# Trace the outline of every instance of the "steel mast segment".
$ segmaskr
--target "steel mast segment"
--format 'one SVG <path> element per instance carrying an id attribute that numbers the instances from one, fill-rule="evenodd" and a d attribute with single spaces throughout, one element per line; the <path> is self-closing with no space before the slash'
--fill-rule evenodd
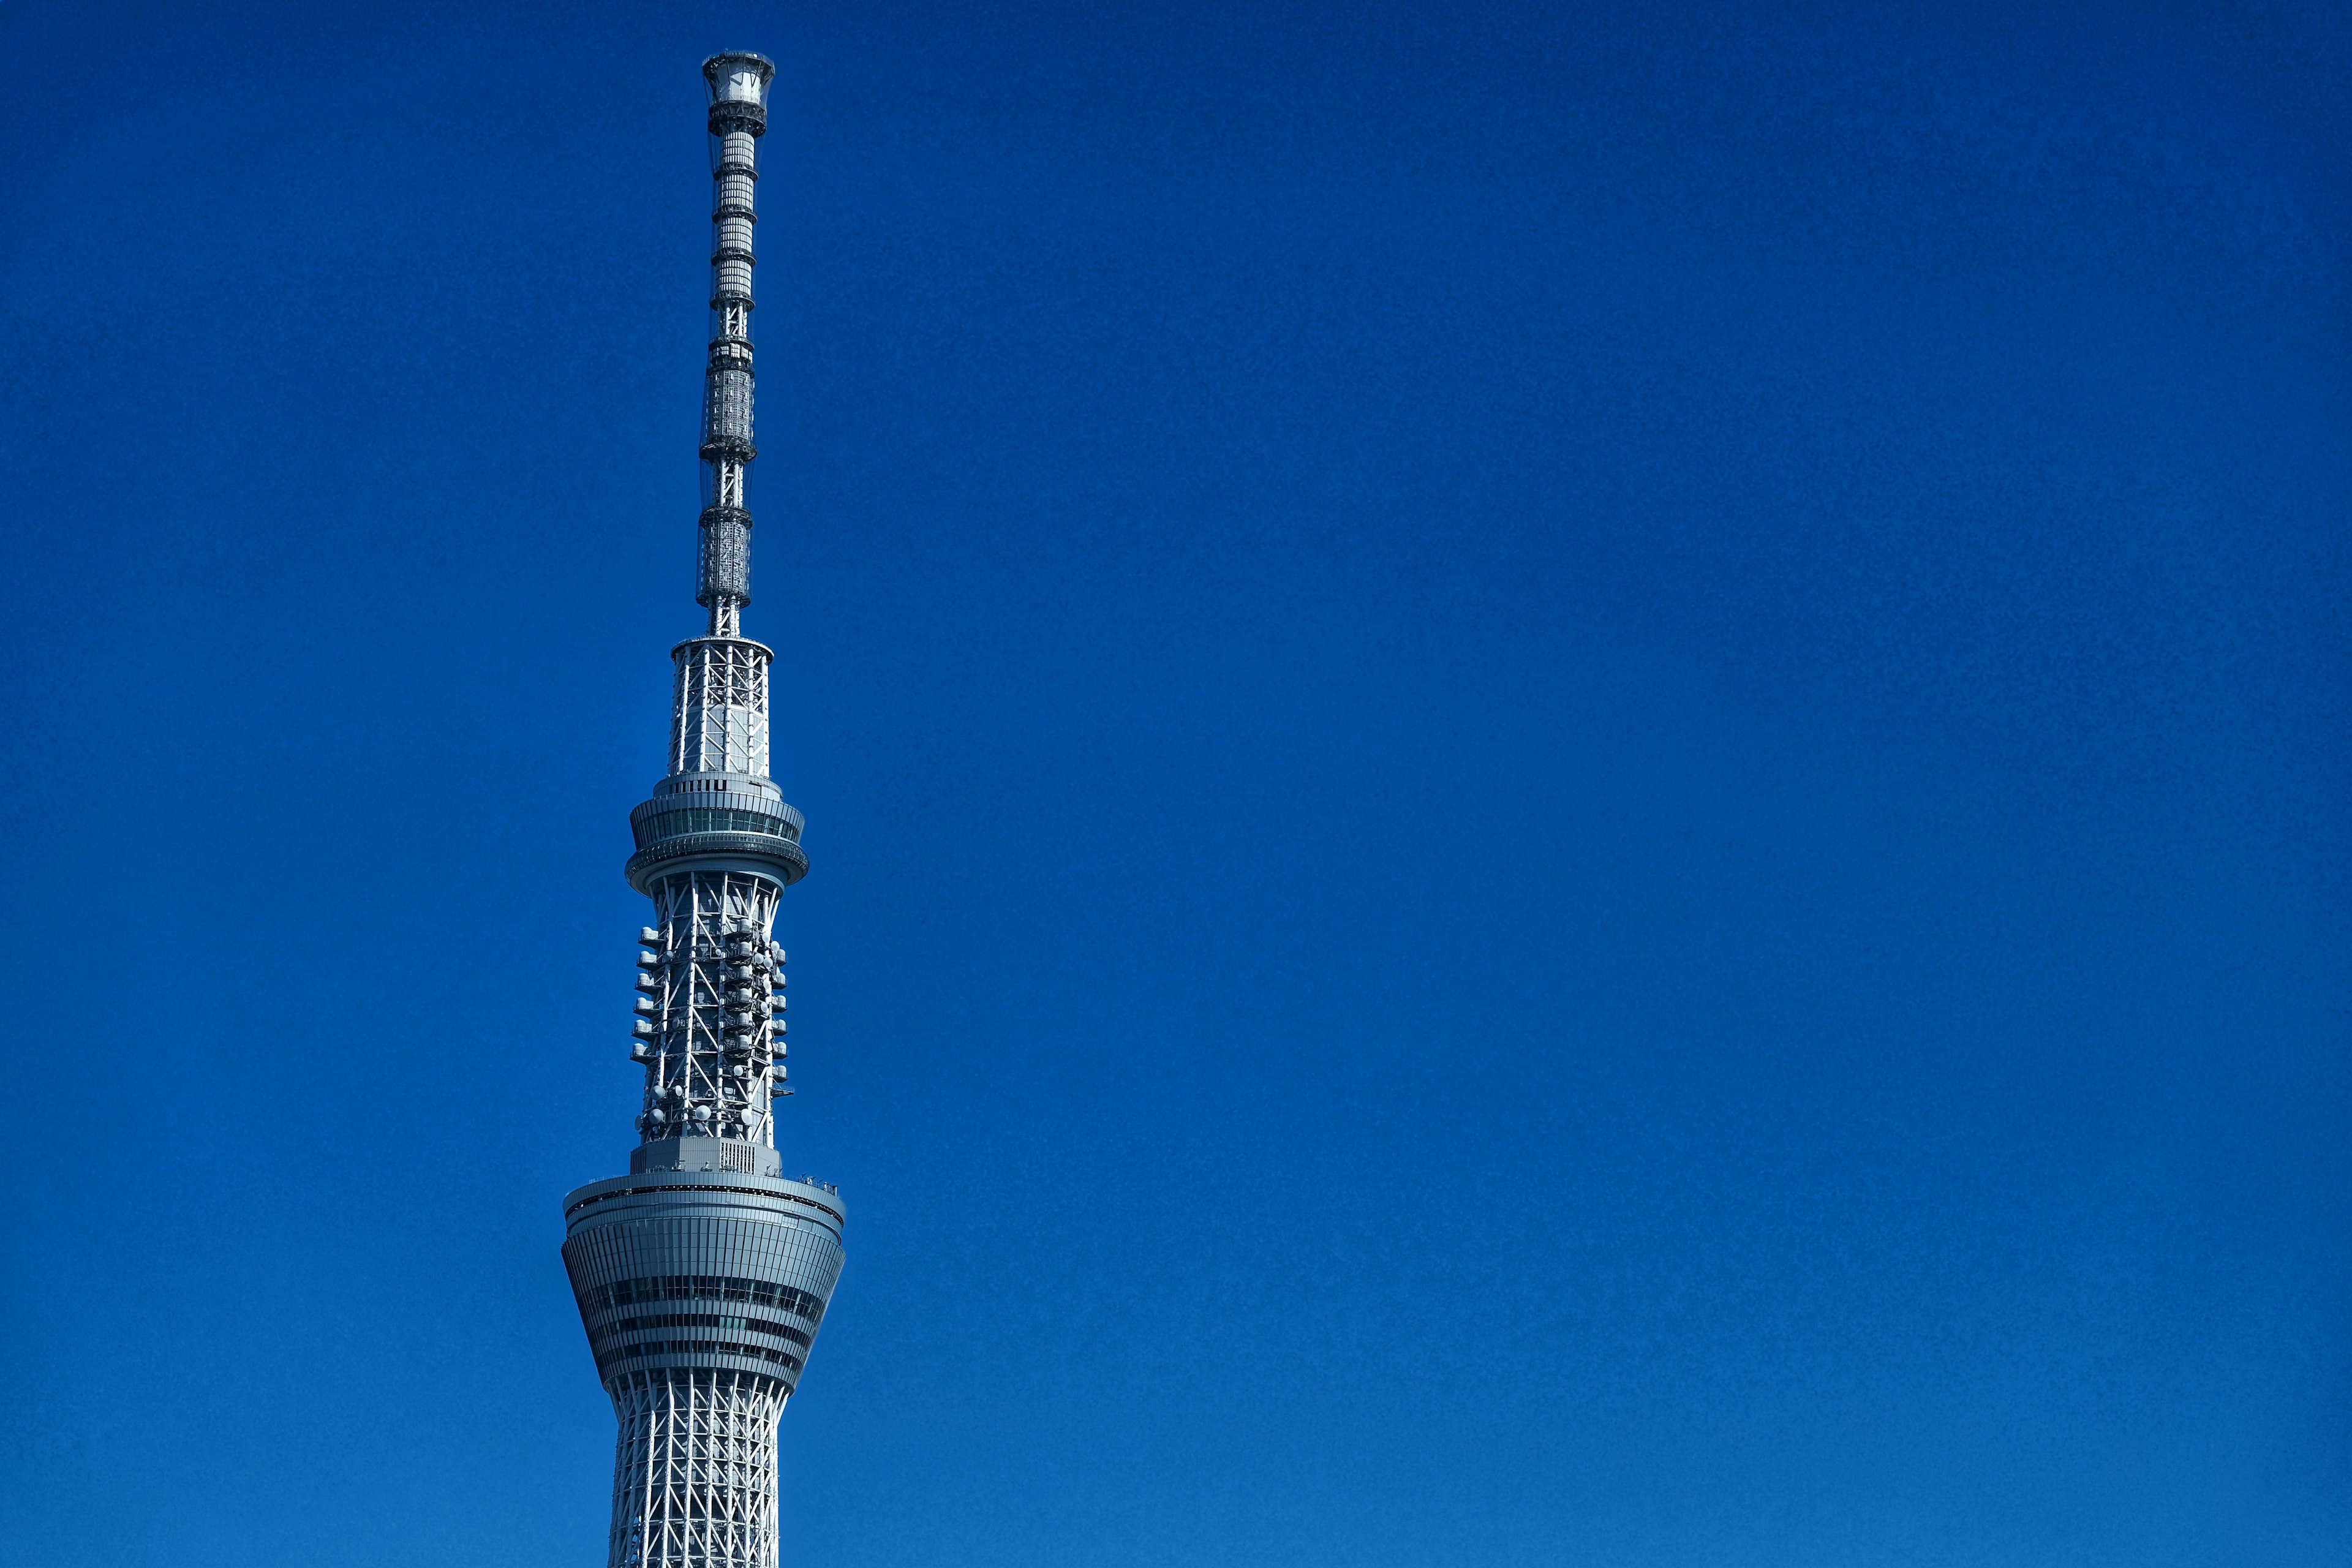
<path id="1" fill-rule="evenodd" d="M 750 332 L 753 289 L 758 139 L 765 133 L 765 96 L 772 68 L 756 56 L 719 56 L 704 67 L 711 89 L 709 118 L 714 185 L 711 320 L 700 457 L 705 466 L 698 602 L 709 610 L 709 636 L 718 639 L 740 637 L 740 611 L 749 601 L 749 542 L 751 521 L 744 492 L 748 469 L 757 454 L 752 430 L 753 351 Z"/>
<path id="2" fill-rule="evenodd" d="M 750 601 L 746 473 L 753 458 L 751 310 L 758 140 L 764 134 L 772 63 L 758 55 L 729 53 L 704 62 L 714 185 L 711 320 L 700 457 L 705 468 L 696 598 L 709 612 L 706 634 L 677 645 L 668 772 L 630 817 L 636 847 L 625 870 L 632 887 L 653 901 L 654 923 L 641 929 L 629 1056 L 646 1075 L 628 1175 L 593 1184 L 567 1196 L 564 1257 L 598 1371 L 618 1416 L 609 1568 L 771 1568 L 776 1560 L 776 1421 L 799 1379 L 842 1266 L 843 1203 L 835 1186 L 782 1177 L 773 1109 L 785 1094 L 784 952 L 772 935 L 780 894 L 806 873 L 802 819 L 770 776 L 770 648 L 740 636 L 740 612 Z"/>

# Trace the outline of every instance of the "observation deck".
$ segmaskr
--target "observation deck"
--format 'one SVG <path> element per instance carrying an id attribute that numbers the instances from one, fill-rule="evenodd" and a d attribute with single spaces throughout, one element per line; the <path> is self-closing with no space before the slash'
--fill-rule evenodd
<path id="1" fill-rule="evenodd" d="M 785 802 L 772 780 L 743 773 L 675 774 L 657 784 L 653 796 L 631 810 L 630 821 L 636 849 L 624 869 L 632 889 L 646 894 L 652 877 L 687 868 L 762 870 L 787 887 L 807 874 L 808 859 L 799 842 L 804 825 L 801 813 Z"/>
<path id="2" fill-rule="evenodd" d="M 733 1170 L 650 1170 L 590 1184 L 566 1195 L 564 1259 L 601 1378 L 609 1384 L 632 1373 L 696 1373 L 738 1374 L 772 1380 L 782 1396 L 795 1389 L 843 1265 L 844 1205 L 836 1190 L 810 1181 Z M 718 1139 L 680 1139 L 674 1144 L 719 1144 Z M 760 1150 L 772 1167 L 775 1152 Z"/>

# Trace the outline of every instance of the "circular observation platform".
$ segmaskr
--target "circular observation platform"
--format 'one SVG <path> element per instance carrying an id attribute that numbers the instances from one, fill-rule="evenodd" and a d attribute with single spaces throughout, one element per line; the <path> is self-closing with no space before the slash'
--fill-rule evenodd
<path id="1" fill-rule="evenodd" d="M 836 1191 L 816 1183 L 732 1172 L 651 1171 L 590 1184 L 566 1196 L 564 1259 L 601 1380 L 609 1385 L 634 1374 L 695 1371 L 772 1379 L 787 1396 L 797 1385 L 843 1265 L 843 1204 Z"/>
<path id="2" fill-rule="evenodd" d="M 648 896 L 655 879 L 687 869 L 751 870 L 789 887 L 807 874 L 808 859 L 799 842 L 805 822 L 799 812 L 782 800 L 772 782 L 741 774 L 691 774 L 665 779 L 651 798 L 634 808 L 629 816 L 636 848 L 624 868 L 632 889 Z"/>

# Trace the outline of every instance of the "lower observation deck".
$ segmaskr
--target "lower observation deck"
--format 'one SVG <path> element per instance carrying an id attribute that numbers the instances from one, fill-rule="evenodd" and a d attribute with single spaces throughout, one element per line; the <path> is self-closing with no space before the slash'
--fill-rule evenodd
<path id="1" fill-rule="evenodd" d="M 843 1202 L 837 1193 L 823 1184 L 739 1171 L 658 1169 L 591 1184 L 567 1195 L 564 1258 L 602 1380 L 609 1384 L 631 1373 L 714 1373 L 772 1380 L 788 1395 L 797 1384 L 842 1267 Z"/>

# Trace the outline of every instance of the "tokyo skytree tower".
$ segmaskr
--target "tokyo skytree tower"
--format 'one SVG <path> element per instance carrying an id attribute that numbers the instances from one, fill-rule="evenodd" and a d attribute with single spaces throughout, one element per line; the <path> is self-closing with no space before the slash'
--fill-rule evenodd
<path id="1" fill-rule="evenodd" d="M 784 952 L 771 935 L 780 895 L 806 872 L 801 818 L 769 776 L 769 647 L 740 637 L 740 610 L 750 600 L 746 471 L 755 455 L 751 422 L 754 191 L 772 65 L 758 55 L 725 53 L 705 62 L 715 191 L 711 324 L 700 454 L 705 468 L 697 601 L 709 610 L 708 633 L 677 645 L 668 772 L 630 817 L 636 846 L 625 875 L 653 904 L 653 923 L 640 931 L 631 1057 L 646 1076 L 628 1174 L 593 1183 L 567 1195 L 562 1254 L 599 1374 L 618 1416 L 608 1568 L 771 1568 L 777 1553 L 777 1420 L 800 1378 L 843 1264 L 844 1205 L 833 1185 L 782 1177 L 772 1120 L 785 1086 Z"/>

